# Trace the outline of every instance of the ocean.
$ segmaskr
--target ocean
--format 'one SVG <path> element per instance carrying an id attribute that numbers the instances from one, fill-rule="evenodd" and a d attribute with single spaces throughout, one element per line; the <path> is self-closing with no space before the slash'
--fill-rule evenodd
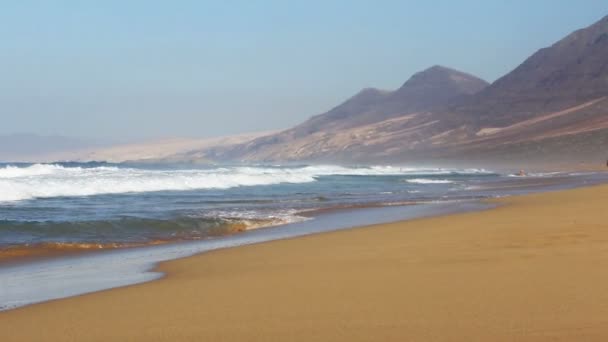
<path id="1" fill-rule="evenodd" d="M 383 166 L 357 167 L 329 166 L 231 166 L 195 168 L 189 167 L 149 167 L 122 165 L 68 163 L 64 164 L 0 165 L 0 248 L 46 245 L 61 248 L 110 248 L 184 240 L 203 239 L 250 229 L 273 226 L 307 220 L 316 210 L 384 205 L 411 204 L 426 202 L 483 198 L 488 195 L 475 190 L 475 185 L 501 178 L 500 174 L 481 169 L 448 169 Z"/>
<path id="2" fill-rule="evenodd" d="M 207 167 L 92 163 L 56 163 L 52 164 L 0 164 L 0 254 L 11 257 L 0 268 L 0 310 L 32 303 L 151 280 L 162 275 L 150 271 L 156 263 L 214 249 L 385 222 L 485 208 L 480 199 L 572 187 L 607 181 L 604 173 L 533 173 L 521 178 L 509 173 L 475 168 L 468 169 L 401 166 L 273 165 L 228 165 Z M 17 263 L 15 255 L 24 255 L 40 249 L 62 251 L 92 250 L 96 252 Z"/>

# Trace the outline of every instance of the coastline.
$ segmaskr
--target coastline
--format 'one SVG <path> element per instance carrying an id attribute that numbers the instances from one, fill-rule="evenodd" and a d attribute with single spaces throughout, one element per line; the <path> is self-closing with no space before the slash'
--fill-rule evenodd
<path id="1" fill-rule="evenodd" d="M 504 198 L 491 201 L 504 204 L 490 210 L 382 224 L 224 249 L 162 263 L 156 269 L 167 274 L 162 280 L 33 305 L 0 313 L 0 336 L 7 340 L 90 341 L 137 340 L 153 341 L 212 340 L 240 340 L 259 341 L 278 340 L 387 341 L 418 340 L 605 340 L 608 336 L 608 295 L 604 291 L 608 284 L 608 274 L 600 271 L 608 258 L 608 215 L 604 207 L 608 197 L 608 185 L 585 188 Z M 32 328 L 31 321 L 41 322 Z"/>
<path id="2" fill-rule="evenodd" d="M 587 186 L 608 182 L 608 173 L 588 170 L 582 172 L 583 178 L 579 179 L 573 177 L 577 173 L 552 172 L 536 174 L 532 174 L 527 177 L 512 177 L 489 182 L 475 188 L 490 191 L 479 197 L 464 197 L 445 200 L 431 197 L 405 200 L 389 201 L 375 201 L 360 203 L 334 204 L 295 211 L 291 220 L 273 218 L 264 220 L 237 219 L 233 222 L 225 222 L 224 227 L 206 237 L 192 236 L 157 237 L 147 241 L 127 241 L 123 240 L 66 242 L 42 242 L 19 244 L 4 246 L 0 245 L 0 268 L 8 266 L 71 256 L 80 256 L 92 253 L 118 251 L 160 245 L 174 245 L 196 241 L 200 241 L 206 238 L 222 238 L 254 230 L 289 226 L 306 220 L 315 219 L 326 214 L 343 212 L 348 214 L 355 210 L 364 210 L 372 208 L 401 207 L 416 205 L 425 205 L 438 202 L 447 203 L 458 201 L 482 201 L 486 198 L 492 198 L 491 190 L 497 193 L 502 197 L 530 193 L 552 191 Z M 362 225 L 390 222 L 380 219 L 376 222 L 370 222 Z M 363 224 L 354 222 L 352 228 Z M 545 174 L 552 176 L 546 178 Z"/>
<path id="3" fill-rule="evenodd" d="M 320 213 L 314 219 L 286 225 L 249 230 L 236 234 L 204 240 L 196 240 L 128 248 L 107 250 L 90 250 L 21 262 L 19 258 L 11 264 L 3 264 L 0 271 L 0 311 L 13 309 L 17 307 L 147 282 L 161 278 L 163 273 L 155 271 L 156 265 L 162 262 L 186 257 L 214 250 L 284 239 L 375 224 L 387 223 L 484 209 L 489 207 L 476 201 L 456 201 L 403 206 L 391 206 L 341 209 Z"/>

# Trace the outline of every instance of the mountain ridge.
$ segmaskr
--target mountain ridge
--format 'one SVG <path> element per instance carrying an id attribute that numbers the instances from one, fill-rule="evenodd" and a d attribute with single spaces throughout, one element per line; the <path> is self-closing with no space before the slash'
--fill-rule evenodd
<path id="1" fill-rule="evenodd" d="M 451 111 L 464 114 L 473 120 L 483 124 L 508 125 L 539 113 L 553 111 L 574 106 L 581 103 L 598 98 L 608 93 L 608 37 L 608 15 L 588 27 L 575 31 L 550 46 L 540 49 L 525 60 L 513 70 L 497 80 L 463 104 L 453 107 Z M 519 113 L 510 115 L 506 111 Z"/>
<path id="2" fill-rule="evenodd" d="M 329 134 L 340 135 L 340 132 L 352 130 L 410 114 L 429 111 L 433 108 L 446 104 L 460 96 L 471 95 L 487 86 L 487 82 L 475 76 L 453 69 L 436 65 L 415 74 L 411 77 L 399 88 L 393 91 L 387 91 L 374 88 L 365 88 L 339 105 L 322 114 L 314 116 L 301 124 L 273 135 L 262 137 L 242 145 L 232 146 L 228 148 L 219 147 L 209 151 L 210 159 L 229 160 L 282 160 L 297 160 L 301 158 L 317 158 L 318 152 L 308 153 L 302 151 L 308 148 L 327 150 L 330 146 L 321 146 Z M 263 151 L 257 154 L 256 150 L 267 148 L 273 149 L 288 144 L 292 145 L 272 158 L 272 151 Z M 335 142 L 330 148 L 336 148 L 341 143 Z"/>
<path id="3" fill-rule="evenodd" d="M 526 164 L 544 160 L 567 160 L 577 162 L 581 159 L 605 161 L 607 151 L 594 145 L 608 140 L 602 137 L 601 132 L 608 132 L 608 15 L 595 23 L 573 32 L 550 46 L 540 49 L 507 74 L 490 84 L 473 75 L 438 65 L 432 66 L 413 75 L 396 90 L 388 91 L 372 88 L 366 88 L 325 113 L 314 116 L 300 124 L 280 132 L 259 137 L 238 144 L 210 146 L 191 154 L 207 160 L 234 162 L 334 162 L 350 163 L 385 162 L 393 163 L 473 160 L 483 156 L 485 162 L 512 162 L 517 155 Z"/>

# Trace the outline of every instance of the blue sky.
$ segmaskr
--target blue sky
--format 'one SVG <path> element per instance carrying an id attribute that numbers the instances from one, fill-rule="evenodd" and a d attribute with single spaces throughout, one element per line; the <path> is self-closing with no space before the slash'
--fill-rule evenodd
<path id="1" fill-rule="evenodd" d="M 0 83 L 0 134 L 24 132 L 110 139 L 135 139 L 174 136 L 215 136 L 242 132 L 284 128 L 327 110 L 365 87 L 396 89 L 412 74 L 435 64 L 449 66 L 492 81 L 514 68 L 533 52 L 556 41 L 572 31 L 589 25 L 608 14 L 607 1 L 381 1 L 24 1 L 3 1 L 0 16 L 0 64 L 2 79 Z"/>

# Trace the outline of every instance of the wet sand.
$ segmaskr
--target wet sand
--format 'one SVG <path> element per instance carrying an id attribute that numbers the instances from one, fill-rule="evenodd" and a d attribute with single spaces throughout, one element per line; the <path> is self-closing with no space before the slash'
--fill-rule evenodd
<path id="1" fill-rule="evenodd" d="M 43 243 L 23 245 L 17 245 L 4 248 L 0 248 L 0 268 L 9 265 L 21 264 L 39 260 L 63 257 L 71 255 L 84 255 L 88 253 L 104 250 L 111 250 L 131 248 L 137 247 L 158 245 L 173 242 L 166 240 L 154 240 L 144 243 Z"/>
<path id="2" fill-rule="evenodd" d="M 0 340 L 13 341 L 574 341 L 608 341 L 608 239 L 608 185 L 502 199 L 505 205 L 491 210 L 371 226 L 215 251 L 161 264 L 159 268 L 168 275 L 159 281 L 39 304 L 0 313 Z"/>
<path id="3" fill-rule="evenodd" d="M 45 246 L 37 246 L 33 248 L 18 246 L 16 247 L 12 247 L 0 249 L 0 267 L 4 267 L 4 266 L 30 262 L 49 258 L 60 257 L 80 252 L 81 251 L 63 250 L 55 248 L 49 248 Z"/>

